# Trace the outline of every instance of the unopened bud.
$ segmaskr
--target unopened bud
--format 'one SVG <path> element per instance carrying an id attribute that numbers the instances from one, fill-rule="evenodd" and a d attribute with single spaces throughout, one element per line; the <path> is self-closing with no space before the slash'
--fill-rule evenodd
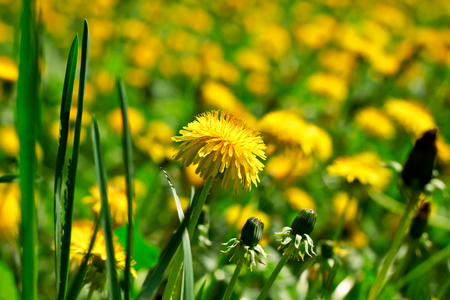
<path id="1" fill-rule="evenodd" d="M 245 245 L 252 247 L 256 246 L 259 242 L 262 236 L 264 225 L 260 219 L 255 217 L 252 217 L 248 219 L 246 223 L 243 227 L 241 233 L 241 239 Z"/>
<path id="2" fill-rule="evenodd" d="M 421 236 L 425 229 L 430 212 L 430 202 L 426 202 L 421 205 L 413 219 L 411 225 L 409 233 L 410 235 L 413 239 L 417 239 Z"/>
<path id="3" fill-rule="evenodd" d="M 405 185 L 417 189 L 423 189 L 427 183 L 431 180 L 433 168 L 437 150 L 435 142 L 436 140 L 437 129 L 433 129 L 425 132 L 423 136 L 416 140 L 415 144 L 408 157 L 402 171 L 401 176 Z"/>
<path id="4" fill-rule="evenodd" d="M 291 227 L 293 231 L 294 234 L 302 235 L 304 234 L 308 234 L 312 232 L 314 228 L 316 223 L 317 215 L 315 211 L 311 209 L 304 209 L 300 211 L 300 212 L 294 220 Z"/>

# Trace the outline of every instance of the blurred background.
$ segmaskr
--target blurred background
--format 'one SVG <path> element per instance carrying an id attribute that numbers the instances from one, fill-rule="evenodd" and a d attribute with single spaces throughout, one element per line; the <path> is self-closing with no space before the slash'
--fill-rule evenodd
<path id="1" fill-rule="evenodd" d="M 248 217 L 257 216 L 266 224 L 262 244 L 272 256 L 267 265 L 245 275 L 236 288 L 238 293 L 252 300 L 271 271 L 278 256 L 273 233 L 290 224 L 301 207 L 317 210 L 318 222 L 312 237 L 317 242 L 331 238 L 340 215 L 349 200 L 342 239 L 346 253 L 333 285 L 333 290 L 346 278 L 352 279 L 349 297 L 364 295 L 374 276 L 375 267 L 391 240 L 399 216 L 371 198 L 375 190 L 399 201 L 398 177 L 394 171 L 378 167 L 381 162 L 394 161 L 403 163 L 415 140 L 427 129 L 438 128 L 436 176 L 448 183 L 450 158 L 450 2 L 445 0 L 348 1 L 344 0 L 297 1 L 222 0 L 214 1 L 162 1 L 74 0 L 69 2 L 48 0 L 38 2 L 40 62 L 40 110 L 35 113 L 40 122 L 37 132 L 37 177 L 39 260 L 39 296 L 43 299 L 53 299 L 54 274 L 53 241 L 53 185 L 59 129 L 59 114 L 67 56 L 74 36 L 82 33 L 83 20 L 87 19 L 90 31 L 89 63 L 75 199 L 74 220 L 94 219 L 98 197 L 90 132 L 91 115 L 96 115 L 99 122 L 110 193 L 117 203 L 115 218 L 116 234 L 124 246 L 125 238 L 124 221 L 120 214 L 127 214 L 119 201 L 125 198 L 121 138 L 121 118 L 115 79 L 121 76 L 127 89 L 136 173 L 136 245 L 135 256 L 138 287 L 149 269 L 156 264 L 160 253 L 178 222 L 175 205 L 161 167 L 167 171 L 186 207 L 192 184 L 199 193 L 203 182 L 191 168 L 182 169 L 172 158 L 176 145 L 170 140 L 197 115 L 209 110 L 226 110 L 238 116 L 260 132 L 268 147 L 264 170 L 260 175 L 261 183 L 250 192 L 240 191 L 237 196 L 215 183 L 201 221 L 203 226 L 194 245 L 195 279 L 199 282 L 210 275 L 217 280 L 213 293 L 222 294 L 233 268 L 219 253 L 220 244 L 237 235 Z M 19 145 L 16 130 L 16 86 L 18 75 L 19 18 L 21 9 L 19 1 L 0 0 L 0 174 L 17 174 Z M 20 217 L 17 183 L 0 185 L 0 270 L 17 281 L 20 269 L 17 248 L 17 227 Z M 374 172 L 380 179 L 361 182 L 357 192 L 349 196 L 350 186 L 328 168 L 343 157 L 351 158 L 364 165 L 350 165 L 361 172 Z M 276 299 L 297 299 L 303 290 L 298 283 L 299 267 L 292 263 L 292 268 L 285 268 L 273 289 Z M 429 226 L 426 238 L 417 246 L 423 258 L 450 242 L 448 225 Z M 404 295 L 420 292 L 433 294 L 450 269 L 441 266 L 428 274 L 427 281 Z M 449 219 L 448 188 L 432 196 L 431 215 Z M 312 287 L 316 276 L 313 265 L 301 282 Z M 71 117 L 75 123 L 77 90 L 75 86 Z"/>

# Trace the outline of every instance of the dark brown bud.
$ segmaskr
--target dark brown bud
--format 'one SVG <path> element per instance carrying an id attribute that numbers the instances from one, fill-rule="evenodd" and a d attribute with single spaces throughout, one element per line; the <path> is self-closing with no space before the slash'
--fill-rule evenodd
<path id="1" fill-rule="evenodd" d="M 254 217 L 252 217 L 248 219 L 246 223 L 243 227 L 241 233 L 241 239 L 245 245 L 252 247 L 256 246 L 259 242 L 262 236 L 264 225 L 262 221 L 258 218 Z"/>
<path id="2" fill-rule="evenodd" d="M 437 150 L 435 142 L 436 140 L 437 129 L 431 129 L 433 130 L 426 131 L 423 136 L 416 140 L 415 144 L 408 157 L 403 168 L 401 175 L 404 185 L 414 188 L 422 190 L 432 177 L 432 173 Z"/>
<path id="3" fill-rule="evenodd" d="M 311 209 L 304 209 L 300 211 L 300 212 L 294 220 L 291 227 L 293 231 L 294 234 L 302 235 L 303 234 L 308 234 L 312 232 L 315 226 L 317 215 L 315 211 Z"/>

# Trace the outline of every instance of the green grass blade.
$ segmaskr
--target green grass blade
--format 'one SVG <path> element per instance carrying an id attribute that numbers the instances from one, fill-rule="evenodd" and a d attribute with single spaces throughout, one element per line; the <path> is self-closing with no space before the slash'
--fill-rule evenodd
<path id="1" fill-rule="evenodd" d="M 95 243 L 96 237 L 99 227 L 102 211 L 101 211 L 98 218 L 96 222 L 95 228 L 89 245 L 88 251 L 84 257 L 82 262 L 72 282 L 66 299 L 69 300 L 76 300 L 83 286 L 84 280 L 88 266 L 88 262 L 91 255 L 92 250 Z"/>
<path id="2" fill-rule="evenodd" d="M 18 81 L 17 104 L 18 133 L 20 145 L 19 163 L 20 177 L 21 203 L 21 234 L 20 241 L 22 268 L 22 299 L 32 300 L 36 298 L 37 292 L 36 288 L 37 274 L 37 252 L 36 211 L 34 195 L 35 151 L 35 136 L 36 118 L 35 113 L 37 109 L 38 93 L 37 94 L 39 76 L 38 76 L 37 53 L 37 41 L 35 17 L 30 0 L 23 0 L 23 8 L 20 25 L 21 30 L 20 51 L 19 77 Z"/>
<path id="3" fill-rule="evenodd" d="M 55 252 L 55 268 L 57 292 L 59 299 L 63 299 L 67 282 L 68 269 L 68 262 L 66 265 L 64 270 L 62 270 L 63 265 L 61 264 L 62 238 L 62 212 L 61 197 L 63 170 L 67 146 L 69 127 L 70 111 L 77 63 L 78 47 L 78 36 L 76 36 L 72 43 L 67 62 L 60 113 L 60 125 L 58 145 L 57 158 L 55 170 L 54 195 L 54 202 Z"/>
<path id="4" fill-rule="evenodd" d="M 19 177 L 19 175 L 11 174 L 6 174 L 8 175 L 4 175 L 0 176 L 0 183 L 9 183 L 17 181 L 17 180 Z"/>
<path id="5" fill-rule="evenodd" d="M 137 298 L 138 300 L 149 299 L 153 296 L 156 291 L 161 283 L 163 279 L 164 274 L 169 264 L 177 250 L 182 240 L 182 236 L 190 221 L 193 209 L 193 208 L 199 200 L 197 199 L 189 208 L 183 221 L 171 237 L 167 246 L 164 252 L 163 252 L 154 272 L 149 272 L 145 280 L 140 293 Z"/>
<path id="6" fill-rule="evenodd" d="M 131 264 L 134 247 L 133 243 L 134 239 L 133 224 L 133 198 L 134 192 L 133 185 L 134 171 L 132 151 L 132 144 L 127 111 L 127 99 L 124 85 L 121 79 L 118 79 L 119 100 L 122 112 L 123 130 L 122 140 L 123 152 L 123 157 L 125 166 L 126 184 L 126 189 L 128 209 L 128 223 L 127 230 L 126 253 L 126 261 L 124 275 L 125 284 L 124 285 L 124 294 L 126 300 L 130 299 L 131 283 Z"/>
<path id="7" fill-rule="evenodd" d="M 182 240 L 183 244 L 184 260 L 184 280 L 186 292 L 186 299 L 191 300 L 195 300 L 194 282 L 193 267 L 191 250 L 190 243 L 189 235 L 187 229 L 186 229 L 183 234 Z M 184 215 L 180 201 L 175 188 L 170 179 L 166 171 L 163 170 L 172 191 L 173 195 L 176 205 L 179 218 L 181 223 L 183 221 Z"/>
<path id="8" fill-rule="evenodd" d="M 92 137 L 97 179 L 100 192 L 101 204 L 103 212 L 101 220 L 105 238 L 105 243 L 107 255 L 107 268 L 108 278 L 109 298 L 114 300 L 121 299 L 121 295 L 116 268 L 116 264 L 114 251 L 111 218 L 107 196 L 107 186 L 102 153 L 100 142 L 100 138 L 98 126 L 96 119 L 93 116 L 92 123 Z"/>

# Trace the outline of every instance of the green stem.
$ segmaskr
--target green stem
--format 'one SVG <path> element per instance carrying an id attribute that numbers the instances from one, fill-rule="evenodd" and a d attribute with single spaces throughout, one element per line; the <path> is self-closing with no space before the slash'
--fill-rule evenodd
<path id="1" fill-rule="evenodd" d="M 203 207 L 212 185 L 214 178 L 210 177 L 205 183 L 199 198 L 197 202 L 194 202 L 194 206 L 191 219 L 188 226 L 189 237 L 192 239 L 193 235 L 195 229 Z M 183 251 L 178 251 L 175 258 L 168 280 L 164 293 L 163 298 L 164 300 L 169 299 L 173 294 L 177 285 L 179 275 L 181 274 L 181 268 L 184 258 Z"/>
<path id="2" fill-rule="evenodd" d="M 239 261 L 236 267 L 232 277 L 228 285 L 224 297 L 223 295 L 223 300 L 229 300 L 231 297 L 233 290 L 238 278 L 241 271 L 243 265 L 243 261 Z"/>
<path id="3" fill-rule="evenodd" d="M 91 284 L 89 289 L 88 296 L 87 294 L 86 300 L 91 300 L 93 295 L 94 291 L 93 285 Z"/>
<path id="4" fill-rule="evenodd" d="M 450 257 L 450 245 L 449 245 L 433 255 L 425 261 L 423 262 L 400 279 L 396 285 L 398 289 L 402 288 L 405 284 L 423 274 L 431 269 L 437 264 L 442 261 Z"/>
<path id="5" fill-rule="evenodd" d="M 376 279 L 369 292 L 367 300 L 375 300 L 381 289 L 384 283 L 388 270 L 392 264 L 394 260 L 398 250 L 401 244 L 407 228 L 411 218 L 412 210 L 414 201 L 409 200 L 407 204 L 403 215 L 393 241 L 391 244 L 385 259 L 381 268 L 377 275 Z"/>
<path id="6" fill-rule="evenodd" d="M 283 267 L 286 263 L 295 247 L 293 242 L 291 242 L 290 246 L 282 256 L 280 260 L 275 269 L 266 283 L 263 288 L 263 289 L 257 299 L 258 300 L 262 300 L 266 298 L 269 291 L 273 283 Z"/>
<path id="7" fill-rule="evenodd" d="M 345 217 L 350 206 L 351 200 L 351 196 L 350 194 L 348 200 L 346 203 L 343 211 L 340 216 L 340 218 L 333 236 L 332 240 L 335 241 L 339 239 L 342 233 L 342 231 L 344 227 L 345 221 Z"/>

